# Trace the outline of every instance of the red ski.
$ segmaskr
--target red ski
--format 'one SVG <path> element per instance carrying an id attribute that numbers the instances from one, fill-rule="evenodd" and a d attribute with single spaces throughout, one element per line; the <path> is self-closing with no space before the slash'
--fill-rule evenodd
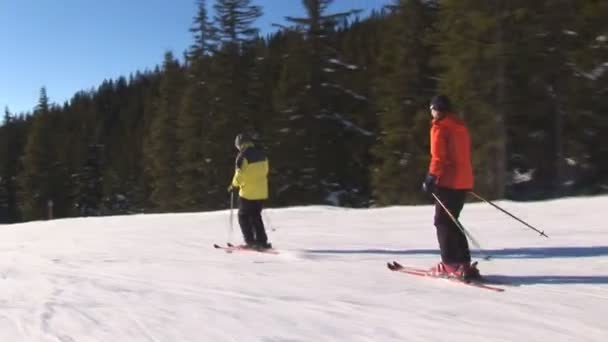
<path id="1" fill-rule="evenodd" d="M 426 270 L 414 267 L 404 266 L 395 261 L 391 263 L 387 263 L 387 267 L 392 271 L 394 271 L 418 276 L 425 277 L 448 280 L 453 282 L 476 287 L 494 291 L 499 292 L 505 291 L 505 289 L 487 284 L 482 280 L 480 281 L 476 280 L 466 281 L 459 278 L 443 276 L 435 275 L 432 274 Z"/>
<path id="2" fill-rule="evenodd" d="M 228 242 L 226 246 L 221 246 L 217 244 L 212 245 L 217 249 L 221 249 L 228 253 L 243 251 L 250 252 L 254 252 L 270 254 L 278 254 L 280 253 L 276 250 L 272 248 L 255 248 L 249 247 L 242 245 L 234 245 Z"/>

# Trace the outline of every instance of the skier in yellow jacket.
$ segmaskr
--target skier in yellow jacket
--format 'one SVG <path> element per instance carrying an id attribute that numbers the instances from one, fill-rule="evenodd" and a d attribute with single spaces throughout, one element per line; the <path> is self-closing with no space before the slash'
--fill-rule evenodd
<path id="1" fill-rule="evenodd" d="M 268 197 L 268 179 L 267 179 L 269 168 L 268 158 L 264 152 L 254 144 L 253 139 L 246 134 L 238 134 L 235 139 L 235 146 L 239 152 L 236 159 L 235 172 L 230 186 L 227 190 L 232 191 L 237 188 L 239 189 L 239 204 L 238 219 L 245 243 L 248 247 L 255 248 L 272 248 L 268 240 L 261 214 L 264 202 Z"/>

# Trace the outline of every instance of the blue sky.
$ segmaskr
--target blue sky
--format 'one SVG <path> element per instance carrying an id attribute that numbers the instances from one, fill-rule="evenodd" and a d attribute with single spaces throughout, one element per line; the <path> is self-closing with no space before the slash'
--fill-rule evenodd
<path id="1" fill-rule="evenodd" d="M 172 50 L 178 57 L 193 41 L 189 31 L 196 8 L 195 0 L 1 0 L 0 8 L 0 111 L 7 106 L 12 113 L 31 111 L 36 105 L 41 87 L 45 85 L 50 101 L 60 104 L 70 99 L 75 92 L 96 87 L 105 79 L 113 79 L 140 70 L 151 69 L 162 62 L 163 54 L 166 50 Z M 282 23 L 285 16 L 299 16 L 304 13 L 300 0 L 258 0 L 254 2 L 263 7 L 264 17 L 260 19 L 257 26 L 265 32 L 273 31 L 271 23 Z M 369 10 L 393 2 L 390 0 L 335 0 L 330 12 L 354 8 Z"/>

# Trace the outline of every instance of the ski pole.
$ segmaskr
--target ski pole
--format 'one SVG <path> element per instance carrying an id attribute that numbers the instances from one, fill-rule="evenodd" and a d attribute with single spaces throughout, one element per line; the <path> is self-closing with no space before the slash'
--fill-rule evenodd
<path id="1" fill-rule="evenodd" d="M 234 191 L 230 191 L 230 202 L 229 227 L 228 238 L 228 242 L 231 242 L 232 238 L 233 226 L 234 225 L 233 222 L 234 200 Z"/>
<path id="2" fill-rule="evenodd" d="M 541 231 L 519 218 L 492 202 L 482 197 L 473 191 L 470 191 L 470 193 L 480 200 L 484 201 L 499 210 L 516 220 L 523 224 L 529 228 L 537 232 L 542 236 L 549 237 L 543 232 L 545 231 Z"/>
<path id="3" fill-rule="evenodd" d="M 432 195 L 435 199 L 446 212 L 450 218 L 457 226 L 461 231 L 471 242 L 480 252 L 482 255 L 483 259 L 488 260 L 490 259 L 490 255 L 484 252 L 480 245 L 473 237 L 464 227 L 453 215 L 450 211 L 443 203 L 438 197 L 435 193 L 431 193 Z"/>

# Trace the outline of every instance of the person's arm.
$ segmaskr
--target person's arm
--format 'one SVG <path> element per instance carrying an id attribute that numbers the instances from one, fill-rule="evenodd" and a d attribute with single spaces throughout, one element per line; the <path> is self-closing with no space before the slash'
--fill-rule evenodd
<path id="1" fill-rule="evenodd" d="M 447 131 L 447 130 L 439 125 L 431 130 L 431 160 L 429 168 L 429 174 L 435 176 L 438 182 L 441 178 L 446 168 L 448 161 Z"/>
<path id="2" fill-rule="evenodd" d="M 243 173 L 247 165 L 247 161 L 242 155 L 240 153 L 236 160 L 235 170 L 231 185 L 236 188 L 241 186 L 242 182 Z"/>

